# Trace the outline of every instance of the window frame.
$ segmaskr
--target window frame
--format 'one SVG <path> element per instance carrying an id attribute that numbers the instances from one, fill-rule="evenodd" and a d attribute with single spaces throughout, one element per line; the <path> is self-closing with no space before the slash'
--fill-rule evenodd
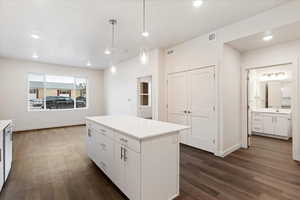
<path id="1" fill-rule="evenodd" d="M 74 76 L 56 75 L 44 73 L 29 72 L 28 74 L 27 72 L 27 111 L 30 112 L 43 112 L 60 111 L 58 112 L 65 111 L 74 111 L 85 110 L 89 109 L 89 88 L 88 90 L 89 84 L 88 77 L 86 76 Z M 74 79 L 72 91 L 76 91 L 76 80 L 79 79 L 85 79 L 86 81 L 86 107 L 77 108 L 76 105 L 76 97 L 75 95 L 74 102 L 74 108 L 58 109 L 47 109 L 46 106 L 46 92 L 45 83 L 47 74 L 49 76 L 72 77 Z M 30 84 L 29 75 L 31 74 L 41 76 L 43 77 L 43 81 L 44 97 L 45 98 L 43 101 L 44 109 L 32 110 L 30 107 Z"/>

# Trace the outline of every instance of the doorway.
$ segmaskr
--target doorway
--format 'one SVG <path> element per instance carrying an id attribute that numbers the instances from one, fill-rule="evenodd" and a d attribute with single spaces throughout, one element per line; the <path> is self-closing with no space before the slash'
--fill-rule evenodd
<path id="1" fill-rule="evenodd" d="M 291 157 L 293 156 L 293 133 L 296 129 L 293 129 L 293 116 L 295 105 L 293 105 L 293 90 L 294 88 L 293 67 L 292 63 L 287 63 L 281 65 L 252 68 L 247 70 L 247 126 L 248 136 L 247 145 L 249 148 L 253 147 L 256 149 L 263 149 L 268 151 L 272 151 L 285 154 Z"/>
<path id="2" fill-rule="evenodd" d="M 147 119 L 151 119 L 153 118 L 152 113 L 152 78 L 151 76 L 147 76 L 145 77 L 141 77 L 137 79 L 137 85 L 138 91 L 137 89 L 137 94 L 138 100 L 137 98 L 138 106 L 137 110 L 138 112 L 138 117 L 144 118 Z"/>

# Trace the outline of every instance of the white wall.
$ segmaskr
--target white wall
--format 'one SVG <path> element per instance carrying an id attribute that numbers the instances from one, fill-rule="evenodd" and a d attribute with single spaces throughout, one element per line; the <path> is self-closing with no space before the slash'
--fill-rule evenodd
<path id="1" fill-rule="evenodd" d="M 223 50 L 223 58 L 221 63 L 220 72 L 220 99 L 221 97 L 220 104 L 221 102 L 220 108 L 221 122 L 221 146 L 222 156 L 232 152 L 241 146 L 241 125 L 240 121 L 241 101 L 240 99 L 241 95 L 241 89 L 240 85 L 241 77 L 241 62 L 240 60 L 241 56 L 239 52 L 228 45 L 224 45 Z"/>
<path id="2" fill-rule="evenodd" d="M 84 118 L 87 116 L 100 115 L 103 113 L 103 71 L 99 70 L 93 70 L 81 68 L 69 67 L 33 62 L 24 61 L 0 58 L 0 89 L 1 93 L 0 102 L 0 119 L 13 119 L 16 131 L 25 130 L 36 129 L 80 124 L 84 124 L 85 122 Z M 84 110 L 64 111 L 39 111 L 29 112 L 27 103 L 28 95 L 28 89 L 27 76 L 29 72 L 44 73 L 54 75 L 79 76 L 83 76 L 88 78 L 88 84 L 89 108 Z"/>
<path id="3" fill-rule="evenodd" d="M 112 74 L 109 68 L 105 70 L 104 75 L 104 87 L 105 109 L 105 113 L 109 115 L 124 114 L 130 115 L 137 116 L 137 78 L 147 76 L 152 76 L 152 108 L 153 118 L 158 120 L 159 116 L 159 110 L 158 106 L 159 98 L 159 77 L 160 69 L 159 71 L 160 63 L 160 50 L 157 49 L 150 52 L 149 58 L 149 62 L 147 65 L 143 65 L 140 63 L 139 56 L 120 63 L 116 65 L 117 71 L 116 73 Z"/>
<path id="4" fill-rule="evenodd" d="M 293 1 L 272 9 L 234 24 L 227 26 L 215 31 L 217 40 L 213 42 L 208 41 L 208 34 L 202 35 L 196 38 L 174 46 L 169 48 L 165 51 L 166 63 L 165 61 L 166 73 L 169 73 L 186 70 L 202 66 L 216 65 L 217 82 L 218 86 L 217 91 L 218 95 L 217 102 L 218 123 L 217 154 L 222 155 L 226 151 L 226 147 L 228 147 L 236 142 L 236 136 L 235 133 L 231 139 L 230 135 L 226 134 L 227 130 L 226 129 L 230 130 L 230 124 L 239 122 L 232 121 L 228 121 L 228 116 L 232 116 L 231 110 L 221 107 L 227 104 L 227 100 L 222 97 L 226 94 L 226 88 L 221 87 L 224 81 L 222 81 L 222 73 L 229 74 L 229 73 L 222 71 L 222 63 L 223 47 L 224 43 L 262 32 L 268 31 L 285 25 L 294 23 L 300 20 L 300 1 Z M 240 97 L 236 96 L 236 99 L 231 101 L 238 102 Z M 235 70 L 236 77 L 233 77 L 235 81 L 239 76 Z M 237 127 L 235 125 L 235 132 Z M 243 103 L 242 106 L 246 106 Z M 170 55 L 169 53 L 173 51 Z"/>
<path id="5" fill-rule="evenodd" d="M 261 67 L 265 66 L 274 65 L 274 63 L 282 63 L 289 62 L 294 59 L 300 55 L 300 40 L 296 40 L 298 41 L 292 41 L 275 45 L 269 47 L 258 49 L 257 49 L 242 53 L 242 64 L 243 68 Z"/>

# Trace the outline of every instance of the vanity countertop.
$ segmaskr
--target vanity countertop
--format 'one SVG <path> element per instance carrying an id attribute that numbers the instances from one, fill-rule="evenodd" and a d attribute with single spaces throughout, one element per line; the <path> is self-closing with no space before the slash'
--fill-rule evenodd
<path id="1" fill-rule="evenodd" d="M 290 115 L 291 113 L 291 109 L 283 109 L 267 108 L 259 108 L 257 109 L 252 109 L 252 112 L 266 113 L 277 114 L 286 114 Z"/>

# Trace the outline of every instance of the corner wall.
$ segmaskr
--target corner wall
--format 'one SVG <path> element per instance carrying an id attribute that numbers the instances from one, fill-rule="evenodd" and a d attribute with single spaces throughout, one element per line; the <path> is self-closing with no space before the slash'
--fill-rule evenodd
<path id="1" fill-rule="evenodd" d="M 241 147 L 241 124 L 240 120 L 241 114 L 241 66 L 241 57 L 240 53 L 229 45 L 225 44 L 223 48 L 223 57 L 220 68 L 220 104 L 220 113 L 221 117 L 220 128 L 220 136 L 221 146 L 220 148 L 221 152 L 220 156 L 225 156 Z"/>

